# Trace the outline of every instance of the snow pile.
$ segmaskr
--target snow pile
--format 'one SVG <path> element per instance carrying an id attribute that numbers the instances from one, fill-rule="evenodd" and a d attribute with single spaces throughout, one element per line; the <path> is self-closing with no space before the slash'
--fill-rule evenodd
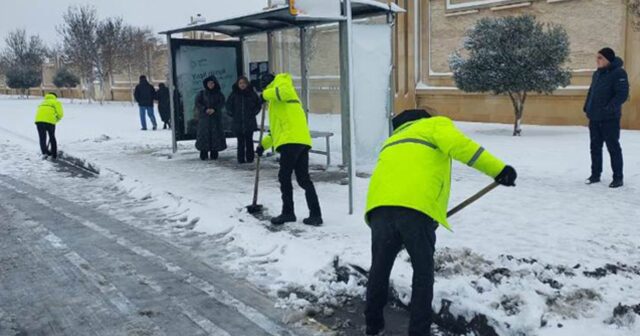
<path id="1" fill-rule="evenodd" d="M 526 127 L 523 138 L 511 138 L 511 125 L 460 123 L 462 129 L 486 148 L 519 169 L 518 188 L 499 188 L 451 220 L 455 233 L 438 230 L 434 308 L 439 326 L 462 335 L 472 330 L 488 335 L 640 335 L 640 233 L 638 229 L 640 185 L 640 132 L 623 131 L 627 186 L 611 191 L 604 183 L 587 187 L 582 182 L 589 172 L 588 133 L 584 127 Z M 219 162 L 200 162 L 192 143 L 181 143 L 178 154 L 171 153 L 170 131 L 139 132 L 137 108 L 128 104 L 65 104 L 66 115 L 57 132 L 61 149 L 98 166 L 105 190 L 132 198 L 131 209 L 121 210 L 105 206 L 99 208 L 126 219 L 130 211 L 157 212 L 159 224 L 150 222 L 159 234 L 183 237 L 186 246 L 205 260 L 225 260 L 224 265 L 280 298 L 280 304 L 297 306 L 307 313 L 330 314 L 332 306 L 340 306 L 344 300 L 363 294 L 370 257 L 370 233 L 361 216 L 368 182 L 364 177 L 356 179 L 356 216 L 347 216 L 347 188 L 338 183 L 343 173 L 334 168 L 327 172 L 318 169 L 325 157 L 313 155 L 312 176 L 317 182 L 326 225 L 315 229 L 296 223 L 277 230 L 247 214 L 242 208 L 251 202 L 254 167 L 235 164 L 234 140 L 229 141 L 231 149 L 222 153 Z M 5 121 L 0 130 L 0 143 L 18 143 L 29 151 L 17 158 L 0 150 L 3 173 L 12 173 L 27 156 L 37 158 L 36 134 L 32 119 L 38 101 L 0 98 L 0 113 Z M 484 187 L 490 179 L 457 163 L 453 174 L 452 206 Z M 266 160 L 259 198 L 271 214 L 279 212 L 280 198 L 277 181 L 277 163 L 271 158 Z M 412 271 L 406 252 L 401 252 L 392 273 L 395 302 L 400 306 L 408 304 Z M 332 140 L 333 149 L 339 149 L 339 116 L 310 116 L 311 129 L 336 132 Z M 299 218 L 307 214 L 303 193 L 296 189 L 296 212 Z M 340 152 L 336 150 L 333 158 L 340 159 Z M 91 194 L 73 196 L 91 198 Z"/>

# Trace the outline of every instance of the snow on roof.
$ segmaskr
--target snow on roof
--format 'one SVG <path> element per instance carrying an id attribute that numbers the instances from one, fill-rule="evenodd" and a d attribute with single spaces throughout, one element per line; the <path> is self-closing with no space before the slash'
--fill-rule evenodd
<path id="1" fill-rule="evenodd" d="M 299 15 L 298 16 L 292 15 L 289 11 L 289 5 L 277 5 L 270 8 L 267 8 L 260 11 L 230 18 L 202 24 L 192 25 L 172 30 L 161 32 L 161 34 L 172 34 L 191 31 L 206 31 L 217 32 L 236 37 L 244 36 L 296 27 L 309 26 L 342 21 L 344 17 L 315 17 Z M 373 0 L 352 0 L 353 16 L 357 18 L 376 16 L 388 13 L 402 13 L 406 11 L 394 3 L 388 4 Z"/>

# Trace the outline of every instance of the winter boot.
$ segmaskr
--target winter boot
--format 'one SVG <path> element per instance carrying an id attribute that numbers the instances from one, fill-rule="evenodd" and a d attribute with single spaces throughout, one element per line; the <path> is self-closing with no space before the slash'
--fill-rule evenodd
<path id="1" fill-rule="evenodd" d="M 595 176 L 593 175 L 589 177 L 589 178 L 585 180 L 585 184 L 589 185 L 597 183 L 599 183 L 601 180 L 599 176 Z"/>
<path id="2" fill-rule="evenodd" d="M 323 223 L 322 217 L 318 216 L 311 216 L 309 217 L 304 219 L 303 222 L 305 224 L 311 226 L 321 226 Z"/>
<path id="3" fill-rule="evenodd" d="M 219 156 L 219 153 L 216 151 L 212 151 L 211 150 L 210 155 L 211 160 L 217 160 Z"/>
<path id="4" fill-rule="evenodd" d="M 384 336 L 385 334 L 385 333 L 384 329 L 376 329 L 368 327 L 366 327 L 365 336 Z"/>
<path id="5" fill-rule="evenodd" d="M 205 151 L 200 151 L 200 159 L 203 161 L 207 160 L 207 152 Z"/>
<path id="6" fill-rule="evenodd" d="M 624 184 L 622 179 L 614 179 L 609 186 L 610 188 L 614 188 L 613 189 L 622 187 Z"/>
<path id="7" fill-rule="evenodd" d="M 271 223 L 274 225 L 282 225 L 289 222 L 296 222 L 297 220 L 296 216 L 293 214 L 282 214 L 278 216 L 271 218 Z"/>

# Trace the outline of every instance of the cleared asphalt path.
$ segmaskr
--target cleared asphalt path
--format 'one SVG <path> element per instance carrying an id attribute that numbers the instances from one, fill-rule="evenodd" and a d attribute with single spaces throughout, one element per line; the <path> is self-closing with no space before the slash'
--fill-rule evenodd
<path id="1" fill-rule="evenodd" d="M 195 335 L 310 335 L 311 331 L 288 327 L 282 323 L 284 312 L 274 308 L 274 303 L 252 286 L 202 262 L 185 251 L 156 236 L 95 210 L 91 206 L 72 203 L 12 177 L 0 175 L 0 335 L 83 335 L 170 335 L 190 336 Z"/>

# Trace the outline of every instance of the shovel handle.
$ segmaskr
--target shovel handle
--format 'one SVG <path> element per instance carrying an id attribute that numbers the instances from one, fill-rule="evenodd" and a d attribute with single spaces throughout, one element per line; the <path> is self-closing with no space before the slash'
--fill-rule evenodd
<path id="1" fill-rule="evenodd" d="M 495 182 L 494 182 L 489 185 L 460 204 L 452 209 L 447 213 L 447 217 L 450 217 L 459 212 L 487 194 L 491 191 L 499 186 L 499 183 Z"/>
<path id="2" fill-rule="evenodd" d="M 258 200 L 258 194 L 260 174 L 260 168 L 261 158 L 259 155 L 256 160 L 256 174 L 255 178 L 254 187 L 253 201 L 252 205 L 256 207 Z M 261 145 L 264 133 L 265 120 L 266 110 L 266 103 L 262 105 L 261 118 L 261 122 L 259 136 L 259 145 Z"/>

